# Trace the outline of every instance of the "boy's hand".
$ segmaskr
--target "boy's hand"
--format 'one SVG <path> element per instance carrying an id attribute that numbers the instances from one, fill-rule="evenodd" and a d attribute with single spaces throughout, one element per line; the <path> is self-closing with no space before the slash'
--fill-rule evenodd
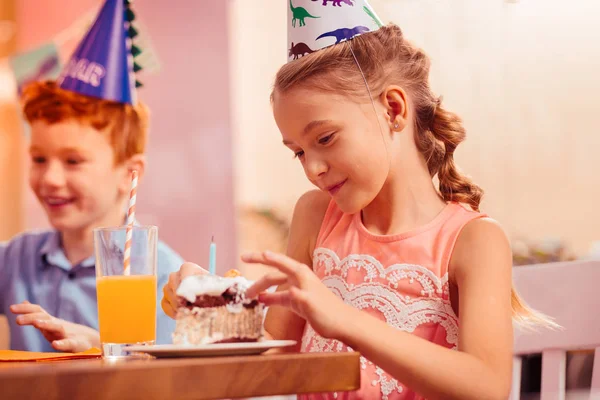
<path id="1" fill-rule="evenodd" d="M 12 305 L 9 309 L 15 314 L 19 314 L 16 319 L 17 324 L 22 326 L 31 325 L 38 329 L 51 344 L 54 349 L 65 352 L 78 352 L 88 350 L 89 348 L 96 347 L 100 348 L 100 343 L 99 332 L 92 328 L 53 317 L 38 305 L 24 301 L 23 303 Z"/>
<path id="2" fill-rule="evenodd" d="M 175 318 L 177 310 L 179 307 L 178 295 L 177 297 L 176 292 L 182 280 L 189 276 L 198 275 L 203 275 L 208 274 L 208 271 L 193 263 L 186 262 L 180 267 L 179 271 L 170 274 L 168 283 L 163 288 L 163 296 L 161 303 L 162 308 L 166 315 L 170 316 L 171 318 Z"/>

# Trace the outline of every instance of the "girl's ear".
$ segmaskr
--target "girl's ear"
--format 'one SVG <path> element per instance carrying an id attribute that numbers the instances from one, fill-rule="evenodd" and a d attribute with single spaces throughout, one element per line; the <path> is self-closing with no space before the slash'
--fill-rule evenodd
<path id="1" fill-rule="evenodd" d="M 381 96 L 381 100 L 386 110 L 386 118 L 389 124 L 390 130 L 399 132 L 403 130 L 408 122 L 408 104 L 406 92 L 400 87 L 396 85 L 389 85 L 384 91 Z"/>

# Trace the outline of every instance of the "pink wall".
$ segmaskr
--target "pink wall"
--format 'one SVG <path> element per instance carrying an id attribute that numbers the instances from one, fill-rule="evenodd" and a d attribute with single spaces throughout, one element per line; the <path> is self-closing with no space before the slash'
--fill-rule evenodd
<path id="1" fill-rule="evenodd" d="M 78 17 L 94 8 L 99 8 L 101 1 L 97 0 L 47 0 L 43 1 L 35 0 L 16 0 L 17 8 L 18 34 L 17 41 L 18 49 L 23 50 L 31 48 L 44 43 L 58 33 L 72 24 Z"/>
<path id="2" fill-rule="evenodd" d="M 149 166 L 145 180 L 141 184 L 138 199 L 138 215 L 141 222 L 159 225 L 159 236 L 186 258 L 207 266 L 210 236 L 214 235 L 218 245 L 218 269 L 223 272 L 237 262 L 236 239 L 234 224 L 232 152 L 230 118 L 227 1 L 176 0 L 177 8 L 171 1 L 147 1 L 135 2 L 138 17 L 148 29 L 162 65 L 160 74 L 144 77 L 145 87 L 140 90 L 140 98 L 150 106 L 152 113 L 150 140 L 148 152 Z M 100 4 L 99 0 L 19 0 L 18 16 L 20 23 L 19 49 L 26 49 L 41 44 L 71 24 L 77 17 Z M 30 196 L 26 212 L 28 228 L 46 226 L 43 216 Z"/>

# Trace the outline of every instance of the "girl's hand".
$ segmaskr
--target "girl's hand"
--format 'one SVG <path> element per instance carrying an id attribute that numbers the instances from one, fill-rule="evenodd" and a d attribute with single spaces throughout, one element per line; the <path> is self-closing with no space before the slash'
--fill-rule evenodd
<path id="1" fill-rule="evenodd" d="M 266 275 L 249 288 L 246 294 L 249 299 L 258 296 L 259 301 L 268 306 L 280 306 L 287 307 L 310 323 L 313 329 L 320 335 L 326 338 L 339 338 L 342 334 L 343 330 L 348 326 L 347 322 L 357 310 L 346 304 L 326 287 L 307 265 L 298 262 L 284 255 L 268 252 L 247 254 L 241 257 L 243 261 L 249 263 L 259 263 L 276 268 L 278 272 L 270 273 Z M 263 292 L 271 286 L 288 284 L 288 289 L 270 293 Z"/>
<path id="2" fill-rule="evenodd" d="M 87 350 L 93 347 L 100 347 L 100 343 L 99 332 L 90 327 L 70 322 L 54 317 L 48 313 L 38 305 L 25 301 L 19 304 L 12 305 L 10 309 L 14 314 L 18 314 L 16 321 L 21 326 L 31 325 L 38 329 L 51 344 L 54 349 L 65 352 L 79 352 Z"/>

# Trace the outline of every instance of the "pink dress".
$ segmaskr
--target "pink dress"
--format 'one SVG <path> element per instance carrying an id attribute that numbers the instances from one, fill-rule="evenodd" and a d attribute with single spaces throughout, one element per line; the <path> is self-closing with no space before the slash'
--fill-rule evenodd
<path id="1" fill-rule="evenodd" d="M 429 341 L 448 348 L 456 349 L 458 344 L 458 319 L 452 308 L 449 296 L 448 265 L 456 240 L 462 228 L 470 221 L 485 215 L 467 209 L 456 203 L 449 203 L 435 219 L 426 225 L 412 231 L 396 235 L 383 236 L 371 234 L 362 224 L 360 212 L 353 215 L 345 214 L 331 201 L 320 230 L 313 255 L 313 270 L 328 288 L 347 303 L 384 321 L 397 329 L 415 334 Z M 353 392 L 301 395 L 300 399 L 419 399 L 423 398 L 386 373 L 382 369 L 361 357 L 361 389 Z M 302 352 L 335 352 L 352 351 L 349 347 L 337 341 L 320 338 L 308 324 L 303 335 Z"/>

